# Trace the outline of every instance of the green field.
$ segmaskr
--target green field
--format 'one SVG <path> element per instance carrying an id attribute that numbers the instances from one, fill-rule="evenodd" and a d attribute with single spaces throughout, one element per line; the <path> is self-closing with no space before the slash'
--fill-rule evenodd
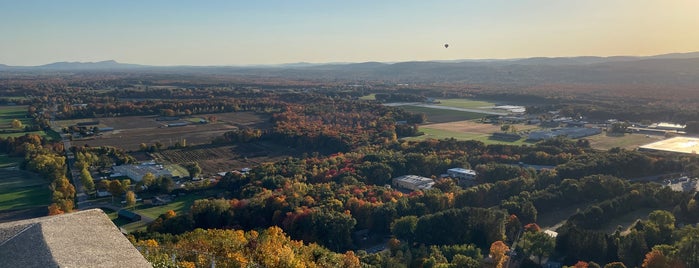
<path id="1" fill-rule="evenodd" d="M 39 135 L 43 137 L 47 137 L 56 138 L 53 136 L 48 134 L 44 131 L 30 131 L 32 132 L 28 132 L 8 133 L 0 133 L 0 138 L 14 137 L 18 137 L 23 136 L 26 134 L 35 134 Z"/>
<path id="2" fill-rule="evenodd" d="M 11 124 L 12 120 L 17 119 L 21 120 L 24 125 L 31 125 L 31 118 L 27 118 L 27 106 L 0 106 L 0 129 L 11 128 Z"/>
<path id="3" fill-rule="evenodd" d="M 603 132 L 604 133 L 584 138 L 590 141 L 590 144 L 592 148 L 603 150 L 607 150 L 612 148 L 617 147 L 628 149 L 634 149 L 642 145 L 657 141 L 664 138 L 663 137 L 657 136 L 648 136 L 641 134 L 608 135 L 607 133 Z"/>
<path id="4" fill-rule="evenodd" d="M 482 107 L 491 107 L 497 105 L 493 102 L 485 101 L 469 99 L 436 99 L 440 103 L 437 105 L 441 106 L 461 108 L 468 109 L 478 109 L 489 110 L 491 109 Z"/>
<path id="5" fill-rule="evenodd" d="M 10 210 L 30 208 L 49 205 L 51 200 L 51 192 L 46 181 L 34 174 L 25 171 L 15 170 L 0 170 L 0 211 L 5 210 Z"/>
<path id="6" fill-rule="evenodd" d="M 431 123 L 439 123 L 459 121 L 470 120 L 475 119 L 482 118 L 486 115 L 478 113 L 441 109 L 413 106 L 405 105 L 407 106 L 399 106 L 404 110 L 415 113 L 424 113 L 427 117 L 427 121 Z"/>
<path id="7" fill-rule="evenodd" d="M 485 134 L 469 133 L 453 131 L 446 130 L 421 127 L 420 131 L 426 134 L 421 136 L 415 137 L 410 137 L 405 140 L 414 140 L 419 141 L 429 139 L 444 139 L 453 138 L 459 140 L 475 140 L 480 141 L 486 144 L 506 144 L 517 145 L 530 144 L 532 143 L 525 142 L 524 139 L 512 142 L 490 139 L 491 134 Z"/>
<path id="8" fill-rule="evenodd" d="M 188 177 L 190 176 L 188 171 L 183 166 L 176 164 L 168 164 L 164 166 L 167 170 L 171 171 L 173 177 L 179 177 L 183 178 Z"/>
<path id="9" fill-rule="evenodd" d="M 138 205 L 135 210 L 139 213 L 152 218 L 156 218 L 169 210 L 173 210 L 179 215 L 188 211 L 195 200 L 209 198 L 207 197 L 215 196 L 219 191 L 211 190 L 195 193 L 190 193 L 184 196 L 178 196 L 169 204 L 160 206 Z"/>
<path id="10" fill-rule="evenodd" d="M 0 169 L 3 169 L 17 166 L 24 160 L 20 157 L 11 157 L 5 154 L 0 154 Z"/>
<path id="11" fill-rule="evenodd" d="M 363 96 L 358 99 L 362 100 L 376 100 L 376 94 L 368 94 L 370 95 Z"/>

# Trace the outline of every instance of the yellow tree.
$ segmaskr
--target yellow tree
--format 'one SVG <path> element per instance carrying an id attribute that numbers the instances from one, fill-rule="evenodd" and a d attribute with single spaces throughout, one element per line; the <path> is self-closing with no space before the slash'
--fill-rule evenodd
<path id="1" fill-rule="evenodd" d="M 135 193 L 132 191 L 127 191 L 126 194 L 125 198 L 126 200 L 126 205 L 127 207 L 131 207 L 135 206 L 136 202 L 136 200 Z"/>
<path id="2" fill-rule="evenodd" d="M 11 125 L 12 128 L 16 128 L 18 129 L 23 127 L 23 125 L 21 121 L 17 119 L 13 119 L 15 120 L 12 120 Z"/>
<path id="3" fill-rule="evenodd" d="M 495 267 L 500 268 L 504 267 L 504 263 L 506 262 L 508 258 L 507 253 L 509 250 L 509 248 L 504 242 L 500 241 L 496 241 L 491 244 L 490 251 L 490 256 L 493 260 L 495 265 Z"/>

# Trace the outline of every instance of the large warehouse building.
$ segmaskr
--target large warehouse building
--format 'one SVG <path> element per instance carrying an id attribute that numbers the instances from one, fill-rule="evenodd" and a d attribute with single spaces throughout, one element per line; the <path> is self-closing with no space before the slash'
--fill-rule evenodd
<path id="1" fill-rule="evenodd" d="M 681 153 L 690 154 L 696 154 L 699 150 L 699 138 L 691 137 L 675 137 L 672 138 L 656 142 L 644 145 L 639 147 L 639 150 L 646 151 L 661 151 Z"/>
<path id="2" fill-rule="evenodd" d="M 418 190 L 424 190 L 431 189 L 435 182 L 432 179 L 415 175 L 406 175 L 398 177 L 392 179 L 393 185 L 396 187 L 415 191 Z"/>

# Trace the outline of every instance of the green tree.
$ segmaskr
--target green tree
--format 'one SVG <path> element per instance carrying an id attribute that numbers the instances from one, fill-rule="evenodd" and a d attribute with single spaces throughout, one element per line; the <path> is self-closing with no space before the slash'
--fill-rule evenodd
<path id="1" fill-rule="evenodd" d="M 699 254 L 697 254 L 699 251 L 699 230 L 695 229 L 688 234 L 682 237 L 680 241 L 676 243 L 677 247 L 677 258 L 682 262 L 688 267 L 699 267 Z"/>
<path id="2" fill-rule="evenodd" d="M 148 172 L 143 176 L 141 181 L 144 186 L 148 187 L 152 185 L 156 182 L 156 178 L 152 173 Z"/>
<path id="3" fill-rule="evenodd" d="M 120 195 L 125 192 L 124 191 L 121 182 L 118 180 L 114 180 L 110 182 L 109 181 L 108 189 L 107 189 L 112 196 L 112 203 L 114 200 L 114 196 L 116 196 Z"/>
<path id="4" fill-rule="evenodd" d="M 543 232 L 536 232 L 526 231 L 520 240 L 522 248 L 527 255 L 532 255 L 537 256 L 539 265 L 541 265 L 542 258 L 550 255 L 554 251 L 555 245 L 555 239 L 547 234 Z"/>
<path id="5" fill-rule="evenodd" d="M 513 125 L 508 124 L 504 124 L 500 127 L 501 131 L 505 132 L 509 132 L 509 131 L 512 126 Z"/>
<path id="6" fill-rule="evenodd" d="M 199 165 L 198 162 L 194 162 L 187 165 L 186 164 L 186 168 L 189 173 L 191 178 L 194 178 L 200 175 L 202 171 L 202 169 Z"/>
<path id="7" fill-rule="evenodd" d="M 80 178 L 83 186 L 86 191 L 90 192 L 94 190 L 95 186 L 93 178 L 87 168 L 83 168 L 81 171 Z"/>
<path id="8" fill-rule="evenodd" d="M 404 239 L 410 243 L 413 239 L 416 226 L 418 221 L 418 217 L 414 216 L 406 216 L 396 219 L 391 225 L 391 233 L 400 239 Z"/>
<path id="9" fill-rule="evenodd" d="M 161 193 L 169 193 L 173 190 L 175 185 L 173 180 L 171 177 L 167 176 L 162 176 L 157 179 L 157 183 L 158 189 Z"/>

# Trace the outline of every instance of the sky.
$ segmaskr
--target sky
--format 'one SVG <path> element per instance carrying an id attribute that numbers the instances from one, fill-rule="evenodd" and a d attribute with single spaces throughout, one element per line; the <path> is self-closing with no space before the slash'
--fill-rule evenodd
<path id="1" fill-rule="evenodd" d="M 699 1 L 695 0 L 364 0 L 268 0 L 188 1 L 166 0 L 60 0 L 0 0 L 0 65 L 31 66 L 60 61 L 91 61 L 114 60 L 119 62 L 155 65 L 243 65 L 309 62 L 314 63 L 379 61 L 384 62 L 468 59 L 493 59 L 534 57 L 644 55 L 699 51 Z"/>

